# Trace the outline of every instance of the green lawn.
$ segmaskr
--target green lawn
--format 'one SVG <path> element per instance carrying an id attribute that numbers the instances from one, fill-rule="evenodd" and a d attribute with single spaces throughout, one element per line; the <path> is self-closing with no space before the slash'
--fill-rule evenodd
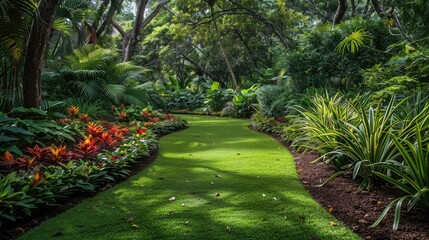
<path id="1" fill-rule="evenodd" d="M 111 189 L 46 222 L 24 235 L 21 239 L 71 239 L 75 240 L 90 239 L 361 239 L 331 216 L 313 200 L 301 184 L 296 173 L 293 158 L 286 148 L 266 135 L 247 129 L 248 121 L 232 119 L 200 116 L 184 116 L 190 123 L 189 129 L 162 138 L 160 144 L 160 153 L 157 159 L 150 167 Z"/>

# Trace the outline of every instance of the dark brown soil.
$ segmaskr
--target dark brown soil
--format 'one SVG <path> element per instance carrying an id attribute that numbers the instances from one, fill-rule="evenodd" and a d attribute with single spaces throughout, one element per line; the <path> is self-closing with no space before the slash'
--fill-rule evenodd
<path id="1" fill-rule="evenodd" d="M 422 209 L 416 207 L 409 212 L 403 211 L 401 215 L 399 229 L 395 231 L 392 229 L 394 209 L 391 209 L 386 218 L 375 228 L 370 227 L 380 215 L 390 201 L 401 195 L 401 191 L 385 186 L 374 186 L 370 192 L 361 190 L 358 183 L 352 180 L 351 177 L 338 177 L 321 187 L 315 187 L 320 184 L 335 172 L 335 168 L 320 162 L 309 163 L 319 157 L 317 153 L 311 152 L 303 154 L 298 153 L 291 150 L 295 158 L 297 171 L 303 184 L 315 200 L 319 202 L 327 211 L 331 210 L 331 214 L 341 221 L 348 227 L 365 239 L 388 239 L 429 240 L 429 214 Z M 287 148 L 289 145 L 281 141 Z"/>

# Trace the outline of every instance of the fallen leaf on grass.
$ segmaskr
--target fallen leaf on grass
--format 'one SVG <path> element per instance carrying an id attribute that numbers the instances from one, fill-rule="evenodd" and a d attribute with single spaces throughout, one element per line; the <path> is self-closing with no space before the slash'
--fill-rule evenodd
<path id="1" fill-rule="evenodd" d="M 180 206 L 184 207 L 185 205 L 185 203 L 181 203 L 183 204 Z"/>
<path id="2" fill-rule="evenodd" d="M 175 201 L 176 199 L 174 196 L 169 199 L 168 200 L 168 201 L 172 202 L 170 201 Z"/>
<path id="3" fill-rule="evenodd" d="M 334 210 L 334 208 L 332 207 L 328 209 L 328 212 L 331 214 Z"/>
<path id="4" fill-rule="evenodd" d="M 227 225 L 226 230 L 227 232 L 231 232 L 232 230 L 232 228 L 228 226 Z"/>
<path id="5" fill-rule="evenodd" d="M 217 176 L 215 177 L 221 178 L 221 175 L 218 174 L 214 176 Z"/>
<path id="6" fill-rule="evenodd" d="M 328 223 L 332 226 L 337 226 L 337 223 L 336 223 L 332 221 Z"/>
<path id="7" fill-rule="evenodd" d="M 211 185 L 214 185 L 214 182 L 210 182 Z"/>
<path id="8" fill-rule="evenodd" d="M 265 198 L 267 196 L 264 194 L 261 195 Z"/>
<path id="9" fill-rule="evenodd" d="M 273 199 L 277 201 L 278 199 L 279 198 L 273 197 Z"/>
<path id="10" fill-rule="evenodd" d="M 131 227 L 133 229 L 137 229 L 140 227 L 136 224 L 132 224 Z"/>
<path id="11" fill-rule="evenodd" d="M 218 191 L 215 195 L 216 196 L 220 196 L 221 195 Z"/>
<path id="12" fill-rule="evenodd" d="M 128 216 L 127 222 L 130 222 L 134 220 L 134 218 L 130 216 L 129 218 Z"/>
<path id="13" fill-rule="evenodd" d="M 22 227 L 18 227 L 14 230 L 18 233 L 21 234 L 25 233 L 25 231 Z"/>

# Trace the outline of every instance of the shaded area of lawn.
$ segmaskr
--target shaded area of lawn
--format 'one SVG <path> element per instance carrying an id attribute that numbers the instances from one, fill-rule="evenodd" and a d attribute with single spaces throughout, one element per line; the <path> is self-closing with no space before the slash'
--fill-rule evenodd
<path id="1" fill-rule="evenodd" d="M 313 200 L 302 186 L 296 173 L 292 156 L 283 146 L 273 139 L 263 134 L 251 131 L 247 127 L 248 122 L 243 120 L 198 116 L 184 116 L 190 123 L 191 128 L 162 138 L 160 144 L 160 153 L 158 159 L 145 170 L 111 189 L 46 222 L 28 233 L 21 239 L 48 239 L 52 238 L 67 239 L 360 239 L 333 218 Z"/>

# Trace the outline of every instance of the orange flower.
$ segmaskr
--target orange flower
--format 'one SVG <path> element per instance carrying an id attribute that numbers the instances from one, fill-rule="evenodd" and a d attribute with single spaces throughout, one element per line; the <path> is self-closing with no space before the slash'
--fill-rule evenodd
<path id="1" fill-rule="evenodd" d="M 87 126 L 86 131 L 90 134 L 96 136 L 102 134 L 104 130 L 103 126 L 96 124 L 92 123 L 88 123 Z"/>
<path id="2" fill-rule="evenodd" d="M 36 172 L 33 177 L 32 181 L 32 185 L 35 186 L 40 185 L 45 179 L 46 178 L 44 174 L 42 173 Z"/>
<path id="3" fill-rule="evenodd" d="M 51 155 L 51 160 L 58 162 L 68 159 L 70 157 L 71 153 L 68 151 L 67 150 L 66 146 L 63 146 L 61 145 L 58 147 L 52 144 L 50 148 L 49 148 Z"/>
<path id="4" fill-rule="evenodd" d="M 112 135 L 106 132 L 105 132 L 103 133 L 102 133 L 100 137 L 100 141 L 104 144 L 105 144 L 105 147 L 110 148 L 116 145 L 117 141 L 112 137 Z"/>
<path id="5" fill-rule="evenodd" d="M 143 115 L 145 117 L 150 117 L 151 116 L 150 112 L 146 111 L 144 111 L 140 114 Z"/>
<path id="6" fill-rule="evenodd" d="M 88 122 L 90 117 L 89 116 L 88 114 L 81 114 L 80 119 L 83 123 L 87 123 Z"/>
<path id="7" fill-rule="evenodd" d="M 88 135 L 90 136 L 84 138 L 84 140 L 80 142 L 77 146 L 76 153 L 77 151 L 76 157 L 81 158 L 94 158 L 99 152 L 99 147 L 97 144 L 97 140 L 92 137 L 92 135 Z"/>
<path id="8" fill-rule="evenodd" d="M 28 168 L 32 167 L 37 161 L 36 162 L 36 157 L 22 156 L 18 158 L 17 157 L 16 162 L 17 162 L 19 166 L 24 166 Z"/>
<path id="9" fill-rule="evenodd" d="M 160 121 L 160 118 L 156 117 L 152 118 L 149 118 L 149 121 L 155 123 Z"/>
<path id="10" fill-rule="evenodd" d="M 5 165 L 13 165 L 15 163 L 15 159 L 13 155 L 8 151 L 7 150 L 1 158 L 0 156 L 1 163 Z"/>
<path id="11" fill-rule="evenodd" d="M 120 112 L 119 114 L 119 118 L 120 117 L 123 119 L 127 119 L 127 115 L 126 112 Z"/>
<path id="12" fill-rule="evenodd" d="M 136 129 L 136 132 L 139 134 L 144 134 L 148 131 L 147 130 L 146 128 L 140 128 Z"/>
<path id="13" fill-rule="evenodd" d="M 67 108 L 68 114 L 68 115 L 73 117 L 74 116 L 78 113 L 80 109 L 78 108 L 80 107 L 75 106 L 71 106 Z"/>
<path id="14" fill-rule="evenodd" d="M 27 148 L 27 152 L 31 154 L 36 157 L 39 161 L 45 160 L 46 159 L 49 152 L 50 151 L 49 148 L 41 148 L 37 145 L 33 148 Z"/>
<path id="15" fill-rule="evenodd" d="M 164 115 L 165 119 L 169 120 L 173 118 L 173 115 L 171 114 L 166 114 Z"/>
<path id="16" fill-rule="evenodd" d="M 148 127 L 153 126 L 153 122 L 146 122 L 145 124 L 144 122 L 144 127 Z"/>

